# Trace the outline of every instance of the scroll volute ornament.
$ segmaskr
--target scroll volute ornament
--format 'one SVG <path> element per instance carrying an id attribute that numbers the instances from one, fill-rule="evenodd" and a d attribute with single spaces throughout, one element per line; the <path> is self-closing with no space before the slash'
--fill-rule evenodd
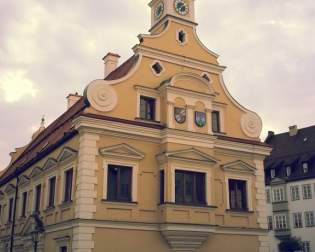
<path id="1" fill-rule="evenodd" d="M 260 118 L 255 114 L 251 112 L 244 114 L 241 119 L 241 127 L 245 135 L 251 138 L 259 138 L 260 135 L 262 130 L 262 122 Z"/>
<path id="2" fill-rule="evenodd" d="M 103 80 L 96 80 L 92 82 L 91 82 L 88 87 L 86 92 L 86 96 L 91 106 L 98 111 L 103 112 L 108 112 L 113 110 L 116 106 L 118 101 L 117 94 L 114 88 Z"/>

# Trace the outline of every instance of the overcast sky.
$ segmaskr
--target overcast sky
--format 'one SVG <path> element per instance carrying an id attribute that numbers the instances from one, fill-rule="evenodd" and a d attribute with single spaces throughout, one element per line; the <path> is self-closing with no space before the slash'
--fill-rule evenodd
<path id="1" fill-rule="evenodd" d="M 84 88 L 91 80 L 103 77 L 103 68 L 102 57 L 109 51 L 120 53 L 123 61 L 132 54 L 131 47 L 138 42 L 137 37 L 138 33 L 146 33 L 150 27 L 150 10 L 147 4 L 149 0 L 68 0 L 0 0 L 0 169 L 5 168 L 9 161 L 9 152 L 28 143 L 33 132 L 39 127 L 40 119 L 45 114 L 48 124 L 66 109 L 65 97 L 72 92 L 83 92 Z M 271 130 L 278 132 L 286 131 L 288 126 L 296 124 L 300 127 L 315 125 L 315 30 L 315 0 L 196 0 L 196 20 L 199 24 L 198 33 L 200 38 L 208 48 L 220 54 L 220 63 L 228 67 L 224 75 L 226 84 L 234 97 L 243 105 L 259 113 L 264 123 L 264 132 Z"/>

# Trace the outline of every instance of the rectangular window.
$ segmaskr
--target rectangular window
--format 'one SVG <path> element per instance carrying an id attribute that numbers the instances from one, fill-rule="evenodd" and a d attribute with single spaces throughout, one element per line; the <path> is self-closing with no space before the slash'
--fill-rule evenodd
<path id="1" fill-rule="evenodd" d="M 60 252 L 67 252 L 68 250 L 67 246 L 64 246 L 60 247 Z"/>
<path id="2" fill-rule="evenodd" d="M 122 166 L 113 165 L 109 165 L 108 168 L 108 182 L 107 199 L 111 201 L 114 201 L 129 202 L 133 199 L 131 199 L 131 195 L 132 171 L 132 167 Z"/>
<path id="3" fill-rule="evenodd" d="M 189 205 L 193 204 L 200 205 L 204 205 L 206 204 L 205 197 L 205 174 L 203 173 L 191 172 L 186 171 L 176 170 L 175 175 L 175 200 L 176 204 L 185 204 Z"/>
<path id="4" fill-rule="evenodd" d="M 50 178 L 48 182 L 49 186 L 48 197 L 48 208 L 51 208 L 55 206 L 55 198 L 56 182 L 56 177 L 51 177 L 53 178 Z"/>
<path id="5" fill-rule="evenodd" d="M 2 221 L 2 205 L 0 205 L 0 225 Z"/>
<path id="6" fill-rule="evenodd" d="M 311 252 L 311 250 L 310 241 L 303 241 L 302 245 L 303 243 L 303 252 Z"/>
<path id="7" fill-rule="evenodd" d="M 307 211 L 309 212 L 305 212 L 305 226 L 308 227 L 314 227 L 314 212 L 312 211 Z"/>
<path id="8" fill-rule="evenodd" d="M 272 216 L 267 216 L 267 218 L 268 230 L 273 230 L 273 220 Z"/>
<path id="9" fill-rule="evenodd" d="M 39 212 L 40 211 L 41 197 L 41 184 L 40 184 L 36 186 L 35 191 L 35 207 L 34 205 L 35 209 L 34 208 L 35 212 Z"/>
<path id="10" fill-rule="evenodd" d="M 275 169 L 271 169 L 270 174 L 271 175 L 271 179 L 275 178 Z"/>
<path id="11" fill-rule="evenodd" d="M 212 131 L 215 133 L 219 133 L 221 131 L 220 126 L 220 112 L 218 111 L 213 111 L 212 114 Z"/>
<path id="12" fill-rule="evenodd" d="M 299 187 L 300 186 L 292 186 L 290 187 L 291 195 L 291 200 L 294 201 L 300 200 Z"/>
<path id="13" fill-rule="evenodd" d="M 164 189 L 165 183 L 164 179 L 165 181 L 165 175 L 164 175 L 165 173 L 163 169 L 161 172 L 160 170 L 160 204 L 164 204 L 165 201 L 164 196 L 165 191 Z"/>
<path id="14" fill-rule="evenodd" d="M 21 217 L 26 217 L 27 203 L 27 199 L 28 193 L 26 192 L 25 191 L 22 195 L 22 206 L 21 213 Z"/>
<path id="15" fill-rule="evenodd" d="M 304 173 L 308 173 L 309 172 L 309 168 L 308 163 L 306 163 L 306 162 L 302 164 L 303 172 Z"/>
<path id="16" fill-rule="evenodd" d="M 246 211 L 248 210 L 247 201 L 247 183 L 246 181 L 238 180 L 231 180 L 233 179 L 229 180 L 229 195 L 230 205 L 230 209 L 235 210 Z"/>
<path id="17" fill-rule="evenodd" d="M 274 189 L 273 190 L 273 196 L 274 202 L 281 202 L 285 200 L 284 191 L 284 189 L 282 188 L 276 188 Z"/>
<path id="18" fill-rule="evenodd" d="M 288 166 L 286 168 L 286 175 L 287 177 L 291 176 L 291 168 L 292 167 Z"/>
<path id="19" fill-rule="evenodd" d="M 73 174 L 73 169 L 68 169 L 70 170 L 65 171 L 65 175 L 64 190 L 64 203 L 68 203 L 72 201 L 72 192 Z"/>
<path id="20" fill-rule="evenodd" d="M 270 189 L 266 189 L 266 202 L 270 204 L 271 202 L 271 200 Z"/>
<path id="21" fill-rule="evenodd" d="M 155 120 L 155 107 L 156 101 L 154 98 L 142 96 L 140 98 L 140 117 L 141 119 L 150 120 Z"/>
<path id="22" fill-rule="evenodd" d="M 275 229 L 278 230 L 284 230 L 288 229 L 287 220 L 287 216 L 285 215 L 276 215 L 275 218 Z"/>
<path id="23" fill-rule="evenodd" d="M 293 213 L 293 224 L 294 228 L 303 228 L 302 213 Z"/>
<path id="24" fill-rule="evenodd" d="M 15 199 L 11 198 L 9 200 L 8 216 L 8 221 L 10 224 L 13 220 L 13 210 L 14 200 Z"/>
<path id="25" fill-rule="evenodd" d="M 302 186 L 303 195 L 303 199 L 312 199 L 312 189 L 311 184 L 306 184 Z"/>

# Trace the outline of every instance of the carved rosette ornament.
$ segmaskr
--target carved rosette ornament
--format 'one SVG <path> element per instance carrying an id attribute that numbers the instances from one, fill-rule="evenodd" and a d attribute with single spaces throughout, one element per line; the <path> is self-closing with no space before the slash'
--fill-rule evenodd
<path id="1" fill-rule="evenodd" d="M 95 80 L 89 84 L 87 91 L 87 98 L 92 107 L 101 112 L 108 112 L 112 110 L 116 107 L 118 99 L 117 96 L 116 91 L 108 84 L 103 80 Z"/>
<path id="2" fill-rule="evenodd" d="M 261 120 L 256 114 L 252 113 L 246 113 L 248 114 L 244 114 L 241 119 L 241 127 L 246 136 L 247 136 L 251 138 L 257 138 L 260 136 L 262 129 L 262 124 Z"/>

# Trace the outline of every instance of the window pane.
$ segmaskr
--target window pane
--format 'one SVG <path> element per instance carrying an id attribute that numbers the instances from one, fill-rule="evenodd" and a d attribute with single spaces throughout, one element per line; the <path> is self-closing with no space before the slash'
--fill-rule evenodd
<path id="1" fill-rule="evenodd" d="M 26 212 L 27 198 L 27 192 L 24 192 L 22 196 L 22 211 L 21 216 L 24 217 L 26 216 Z"/>
<path id="2" fill-rule="evenodd" d="M 194 179 L 192 174 L 186 174 L 188 173 L 184 174 L 184 178 L 185 182 L 184 187 L 185 193 L 185 197 L 184 199 L 185 203 L 189 203 L 187 204 L 193 203 L 193 187 Z"/>
<path id="3" fill-rule="evenodd" d="M 37 185 L 39 186 L 36 186 L 36 193 L 35 206 L 35 210 L 37 213 L 40 209 L 41 193 L 41 185 Z"/>
<path id="4" fill-rule="evenodd" d="M 229 180 L 229 187 L 230 203 L 230 207 L 231 209 L 240 210 L 247 210 L 247 196 L 246 181 L 234 180 Z"/>
<path id="5" fill-rule="evenodd" d="M 140 99 L 140 118 L 148 120 L 155 120 L 155 100 L 154 98 L 141 96 Z"/>
<path id="6" fill-rule="evenodd" d="M 220 132 L 220 115 L 218 111 L 213 111 L 212 114 L 212 128 L 213 132 Z"/>
<path id="7" fill-rule="evenodd" d="M 196 192 L 197 202 L 201 204 L 204 204 L 206 202 L 205 199 L 205 174 L 198 173 L 197 175 L 196 173 Z"/>
<path id="8" fill-rule="evenodd" d="M 108 173 L 108 194 L 107 196 L 108 200 L 117 200 L 117 189 L 118 173 L 118 169 L 117 167 L 109 166 Z"/>
<path id="9" fill-rule="evenodd" d="M 184 174 L 176 171 L 175 180 L 175 199 L 176 203 L 184 203 Z"/>
<path id="10" fill-rule="evenodd" d="M 120 195 L 119 199 L 125 201 L 130 201 L 131 199 L 131 169 L 129 168 L 122 168 L 121 166 L 120 171 Z"/>
<path id="11" fill-rule="evenodd" d="M 49 198 L 48 207 L 53 207 L 55 202 L 55 190 L 56 178 L 54 177 L 50 179 L 49 182 Z"/>
<path id="12" fill-rule="evenodd" d="M 72 199 L 71 194 L 72 196 L 72 187 L 73 173 L 73 169 L 66 171 L 65 174 L 65 187 L 64 202 L 70 202 Z"/>
<path id="13" fill-rule="evenodd" d="M 160 171 L 160 204 L 163 204 L 165 200 L 164 199 L 164 184 L 165 186 L 164 182 L 165 184 L 164 179 L 165 179 L 164 170 L 162 171 Z"/>

